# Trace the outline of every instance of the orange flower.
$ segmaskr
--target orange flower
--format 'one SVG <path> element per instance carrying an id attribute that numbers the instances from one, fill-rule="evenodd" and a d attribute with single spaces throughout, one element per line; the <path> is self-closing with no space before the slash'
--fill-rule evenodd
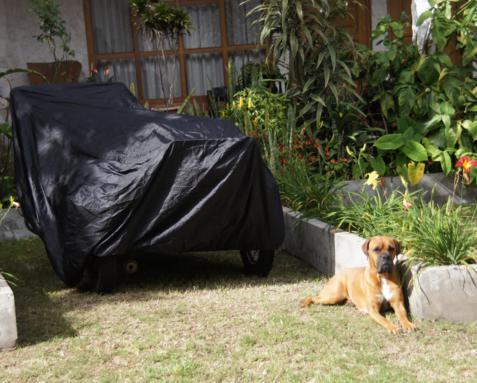
<path id="1" fill-rule="evenodd" d="M 471 158 L 467 156 L 461 156 L 455 165 L 456 168 L 462 168 L 465 173 L 469 173 L 472 167 L 473 167 L 477 166 L 477 160 L 471 160 Z"/>

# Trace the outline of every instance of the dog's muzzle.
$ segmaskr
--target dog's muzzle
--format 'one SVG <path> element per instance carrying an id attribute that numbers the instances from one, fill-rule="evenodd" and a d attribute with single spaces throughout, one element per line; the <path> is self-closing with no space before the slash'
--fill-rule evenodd
<path id="1" fill-rule="evenodd" d="M 378 257 L 377 268 L 377 272 L 380 273 L 387 273 L 391 272 L 392 266 L 392 259 L 390 255 L 388 254 L 384 254 Z"/>

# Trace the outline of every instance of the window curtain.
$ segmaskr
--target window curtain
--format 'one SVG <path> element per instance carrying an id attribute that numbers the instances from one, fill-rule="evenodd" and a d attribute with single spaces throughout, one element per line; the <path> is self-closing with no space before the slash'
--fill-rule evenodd
<path id="1" fill-rule="evenodd" d="M 193 92 L 195 96 L 207 95 L 207 90 L 224 85 L 224 73 L 223 60 L 221 54 L 193 54 L 186 57 L 187 88 L 189 93 Z M 192 28 L 191 35 L 184 35 L 184 44 L 185 48 L 200 48 L 221 47 L 221 33 L 219 8 L 215 5 L 206 5 L 204 6 L 191 6 L 185 8 L 188 13 L 192 23 Z"/>
<path id="2" fill-rule="evenodd" d="M 95 53 L 131 52 L 133 49 L 131 24 L 129 8 L 127 0 L 92 0 L 91 4 L 94 44 Z"/>
<path id="3" fill-rule="evenodd" d="M 236 0 L 225 0 L 225 6 L 226 10 L 228 43 L 230 45 L 258 44 L 260 30 L 259 32 L 259 26 L 253 23 L 257 16 L 247 17 L 247 14 L 254 8 L 261 3 L 261 0 L 253 0 L 244 4 L 240 4 L 243 2 Z"/>
<path id="4" fill-rule="evenodd" d="M 131 52 L 133 49 L 131 24 L 128 0 L 92 0 L 91 5 L 94 46 L 95 53 Z M 133 60 L 111 60 L 114 81 L 123 82 L 128 88 L 132 82 L 136 85 L 136 68 Z"/>
<path id="5" fill-rule="evenodd" d="M 186 63 L 188 79 L 188 91 L 189 93 L 193 91 L 193 95 L 196 96 L 206 95 L 208 90 L 212 89 L 214 87 L 219 87 L 224 85 L 224 71 L 223 60 L 221 54 L 194 54 L 187 57 Z"/>
<path id="6" fill-rule="evenodd" d="M 179 70 L 179 64 L 177 58 L 170 56 L 164 57 L 156 57 L 146 58 L 143 60 L 142 71 L 144 97 L 147 99 L 169 98 L 172 88 L 172 93 L 173 97 L 177 97 L 181 96 Z"/>
<path id="7" fill-rule="evenodd" d="M 127 0 L 91 0 L 94 48 L 95 53 L 110 53 L 131 52 L 133 49 L 131 19 Z M 187 96 L 181 94 L 180 74 L 178 59 L 168 55 L 166 61 L 159 55 L 141 59 L 141 72 L 143 80 L 144 97 L 148 99 L 164 98 L 169 96 L 170 83 L 174 83 L 173 90 L 173 97 Z M 187 86 L 188 92 L 194 91 L 194 96 L 207 95 L 207 90 L 224 85 L 224 65 L 221 53 L 199 53 L 186 55 L 186 64 Z M 222 41 L 219 10 L 216 4 L 184 6 L 191 19 L 192 25 L 191 35 L 184 35 L 184 45 L 185 49 L 220 47 Z M 258 43 L 259 30 L 246 16 L 249 11 L 262 1 L 254 0 L 244 5 L 240 5 L 241 1 L 235 0 L 225 0 L 228 46 Z M 134 60 L 112 60 L 114 80 L 124 82 L 127 86 L 136 81 L 136 65 Z M 230 56 L 238 70 L 248 61 L 259 62 L 262 58 L 261 53 L 235 53 Z M 151 41 L 144 36 L 139 37 L 139 46 L 142 51 L 158 51 L 162 48 L 160 44 Z M 164 48 L 168 50 L 176 50 L 177 42 L 170 44 L 165 44 Z"/>

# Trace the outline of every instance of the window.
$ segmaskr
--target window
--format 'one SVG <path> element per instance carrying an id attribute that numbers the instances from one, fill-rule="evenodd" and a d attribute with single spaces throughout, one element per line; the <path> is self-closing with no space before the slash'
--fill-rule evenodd
<path id="1" fill-rule="evenodd" d="M 163 103 L 166 97 L 172 94 L 175 103 L 179 103 L 191 92 L 196 96 L 205 96 L 210 88 L 224 86 L 227 82 L 227 62 L 232 61 L 238 71 L 246 62 L 260 62 L 263 58 L 263 53 L 258 44 L 259 30 L 246 15 L 253 7 L 259 4 L 261 0 L 255 0 L 241 7 L 240 0 L 173 0 L 172 4 L 183 7 L 189 14 L 192 24 L 191 34 L 182 36 L 176 41 L 162 49 L 144 36 L 135 27 L 127 0 L 84 0 L 88 47 L 89 64 L 94 64 L 99 61 L 111 61 L 115 79 L 129 85 L 133 82 L 139 99 L 155 104 Z"/>

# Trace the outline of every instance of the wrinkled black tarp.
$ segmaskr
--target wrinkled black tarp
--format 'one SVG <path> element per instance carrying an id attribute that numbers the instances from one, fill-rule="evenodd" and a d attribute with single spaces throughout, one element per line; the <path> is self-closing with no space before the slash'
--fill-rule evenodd
<path id="1" fill-rule="evenodd" d="M 258 145 L 254 140 L 241 134 L 231 121 L 146 111 L 122 84 L 77 84 L 15 88 L 11 94 L 15 155 L 16 185 L 27 226 L 42 238 L 55 271 L 66 284 L 75 285 L 80 281 L 87 257 L 113 255 L 120 256 L 140 250 L 173 254 L 188 251 L 237 249 L 275 249 L 281 244 L 283 236 L 283 219 L 277 186 L 271 174 L 261 160 Z"/>

